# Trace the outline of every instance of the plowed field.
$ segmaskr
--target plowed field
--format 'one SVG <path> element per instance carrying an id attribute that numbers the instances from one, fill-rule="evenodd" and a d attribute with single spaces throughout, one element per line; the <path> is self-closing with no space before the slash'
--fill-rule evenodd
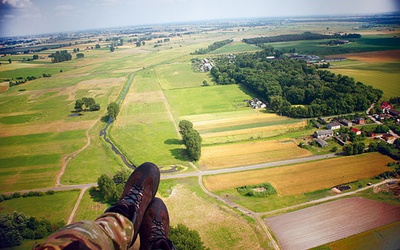
<path id="1" fill-rule="evenodd" d="M 307 249 L 318 246 L 341 239 L 394 222 L 400 221 L 400 207 L 387 204 L 363 198 L 348 198 L 311 207 L 270 218 L 265 220 L 274 233 L 283 249 L 294 249 L 298 250 L 303 249 Z"/>

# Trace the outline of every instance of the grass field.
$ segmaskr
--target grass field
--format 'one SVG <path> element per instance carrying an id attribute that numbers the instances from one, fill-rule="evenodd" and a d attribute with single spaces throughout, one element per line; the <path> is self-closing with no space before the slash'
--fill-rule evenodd
<path id="1" fill-rule="evenodd" d="M 277 49 L 284 49 L 287 51 L 294 49 L 299 53 L 306 54 L 311 54 L 323 56 L 326 55 L 345 54 L 350 53 L 367 52 L 389 50 L 395 50 L 399 49 L 398 40 L 395 36 L 399 34 L 394 33 L 390 34 L 369 35 L 367 34 L 362 36 L 362 38 L 357 39 L 353 42 L 345 45 L 337 46 L 327 46 L 323 44 L 328 42 L 332 39 L 322 40 L 294 41 L 290 42 L 285 42 L 267 43 Z"/>
<path id="2" fill-rule="evenodd" d="M 347 75 L 353 77 L 357 81 L 363 82 L 365 84 L 370 85 L 376 88 L 383 90 L 383 97 L 386 101 L 391 97 L 400 96 L 399 80 L 400 76 L 399 70 L 400 66 L 400 57 L 399 60 L 390 62 L 382 63 L 367 63 L 342 66 L 341 68 L 340 64 L 329 70 L 337 74 Z"/>
<path id="3" fill-rule="evenodd" d="M 38 218 L 45 218 L 54 223 L 64 220 L 67 221 L 79 195 L 79 191 L 74 190 L 72 191 L 56 192 L 52 195 L 37 196 L 33 197 L 17 198 L 1 202 L 0 207 L 1 212 L 6 213 L 11 213 L 15 211 L 22 212 L 30 216 Z"/>
<path id="4" fill-rule="evenodd" d="M 386 156 L 376 153 L 369 153 L 360 155 L 335 158 L 312 162 L 292 165 L 284 167 L 273 168 L 244 172 L 227 174 L 212 176 L 208 176 L 204 178 L 204 185 L 211 191 L 230 189 L 245 185 L 251 185 L 269 182 L 277 191 L 279 195 L 288 195 L 297 194 L 330 188 L 336 185 L 374 176 L 388 170 L 386 164 L 394 160 Z"/>
<path id="5" fill-rule="evenodd" d="M 266 247 L 265 238 L 261 240 L 257 238 L 260 231 L 256 228 L 254 224 L 249 222 L 232 211 L 208 198 L 203 198 L 204 194 L 199 187 L 196 178 L 190 178 L 173 187 L 172 191 L 168 198 L 163 198 L 168 208 L 172 225 L 180 223 L 198 231 L 206 247 L 213 249 L 262 249 Z M 261 246 L 259 242 L 262 242 Z"/>

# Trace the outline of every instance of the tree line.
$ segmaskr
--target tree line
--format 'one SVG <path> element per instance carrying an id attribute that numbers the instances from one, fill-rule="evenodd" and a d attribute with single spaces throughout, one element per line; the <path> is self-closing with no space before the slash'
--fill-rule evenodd
<path id="1" fill-rule="evenodd" d="M 287 34 L 267 37 L 247 38 L 243 39 L 242 41 L 249 44 L 259 44 L 277 42 L 297 41 L 304 40 L 318 40 L 336 38 L 344 39 L 344 38 L 348 39 L 353 38 L 361 38 L 361 36 L 362 35 L 353 33 L 349 34 L 343 34 L 327 35 L 309 32 L 305 32 L 301 34 Z"/>
<path id="2" fill-rule="evenodd" d="M 309 66 L 305 61 L 296 59 L 282 58 L 278 60 L 270 60 L 266 57 L 271 54 L 271 49 L 266 49 L 262 51 L 250 54 L 242 54 L 236 55 L 235 59 L 222 56 L 215 60 L 216 64 L 210 72 L 214 80 L 218 84 L 241 84 L 254 92 L 259 98 L 264 100 L 269 103 L 272 110 L 280 114 L 296 118 L 304 118 L 326 116 L 349 113 L 360 111 L 364 111 L 374 102 L 381 98 L 383 91 L 376 89 L 371 86 L 367 86 L 360 82 L 356 82 L 353 78 L 338 74 L 338 75 L 326 70 L 318 70 L 312 65 Z"/>
<path id="3" fill-rule="evenodd" d="M 195 54 L 199 55 L 202 54 L 206 54 L 217 49 L 226 45 L 234 41 L 231 39 L 226 39 L 226 40 L 215 42 L 207 47 L 208 48 L 202 48 L 197 50 L 193 53 L 190 54 Z"/>
<path id="4" fill-rule="evenodd" d="M 201 156 L 201 145 L 202 139 L 199 133 L 193 128 L 193 124 L 189 121 L 185 120 L 183 120 L 179 122 L 179 127 L 182 138 L 185 145 L 186 146 L 189 157 L 195 161 L 199 160 Z"/>

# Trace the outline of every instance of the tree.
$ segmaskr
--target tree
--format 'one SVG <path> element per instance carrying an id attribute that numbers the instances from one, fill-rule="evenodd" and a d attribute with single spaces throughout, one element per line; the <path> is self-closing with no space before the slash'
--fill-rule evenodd
<path id="1" fill-rule="evenodd" d="M 12 62 L 11 58 L 8 59 L 9 64 L 13 63 Z"/>
<path id="2" fill-rule="evenodd" d="M 196 161 L 200 160 L 201 152 L 201 145 L 202 139 L 199 133 L 193 128 L 193 124 L 189 121 L 185 120 L 181 120 L 183 121 L 180 121 L 178 127 L 179 125 L 180 132 L 182 136 L 183 141 L 187 149 L 190 158 L 191 158 Z"/>
<path id="3" fill-rule="evenodd" d="M 76 56 L 76 58 L 84 58 L 84 53 L 77 53 Z"/>
<path id="4" fill-rule="evenodd" d="M 115 51 L 115 47 L 114 46 L 110 46 L 110 52 L 114 52 Z"/>
<path id="5" fill-rule="evenodd" d="M 82 111 L 82 106 L 83 108 L 84 103 L 82 99 L 77 99 L 79 100 L 76 100 L 75 104 L 74 109 L 79 112 Z"/>
<path id="6" fill-rule="evenodd" d="M 169 234 L 169 238 L 174 244 L 176 248 L 176 249 L 183 250 L 202 250 L 206 249 L 203 242 L 202 241 L 198 232 L 194 230 L 190 229 L 184 225 L 179 223 L 176 227 L 171 226 L 170 229 Z"/>
<path id="7" fill-rule="evenodd" d="M 96 49 L 100 49 L 102 47 L 98 44 L 96 44 L 95 47 Z"/>
<path id="8" fill-rule="evenodd" d="M 97 184 L 98 182 L 98 187 L 100 192 L 102 193 L 104 201 L 112 203 L 114 201 L 119 198 L 118 197 L 116 187 L 116 186 L 112 179 L 106 175 L 104 174 L 102 174 L 98 179 Z"/>
<path id="9" fill-rule="evenodd" d="M 119 105 L 117 103 L 113 102 L 109 104 L 107 108 L 108 116 L 112 118 L 112 119 L 116 119 L 117 116 L 119 112 Z"/>

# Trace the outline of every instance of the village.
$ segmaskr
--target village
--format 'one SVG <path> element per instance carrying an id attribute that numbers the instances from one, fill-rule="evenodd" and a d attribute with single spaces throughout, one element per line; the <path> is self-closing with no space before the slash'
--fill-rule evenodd
<path id="1" fill-rule="evenodd" d="M 343 146 L 351 142 L 363 140 L 367 138 L 374 140 L 380 140 L 393 145 L 396 139 L 400 138 L 398 134 L 393 131 L 387 126 L 384 123 L 400 124 L 400 111 L 395 109 L 387 102 L 382 102 L 380 106 L 375 109 L 376 113 L 369 114 L 372 107 L 367 111 L 364 117 L 359 116 L 352 119 L 348 119 L 340 117 L 319 118 L 311 121 L 314 127 L 321 129 L 314 132 L 313 139 L 310 143 L 315 143 L 320 147 L 328 147 L 328 141 L 334 139 L 339 145 Z"/>

